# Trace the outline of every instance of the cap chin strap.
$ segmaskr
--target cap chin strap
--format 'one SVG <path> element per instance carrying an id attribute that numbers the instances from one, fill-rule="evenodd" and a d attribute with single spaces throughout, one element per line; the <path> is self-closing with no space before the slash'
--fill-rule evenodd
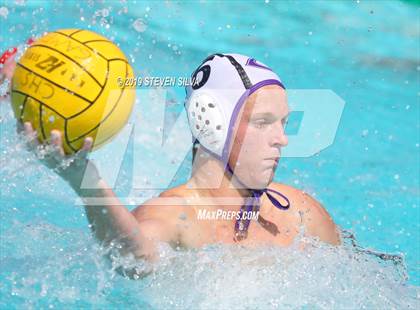
<path id="1" fill-rule="evenodd" d="M 260 197 L 265 193 L 273 205 L 277 208 L 281 210 L 287 210 L 290 206 L 290 201 L 286 196 L 279 192 L 272 189 L 267 188 L 263 189 L 249 189 L 236 177 L 237 181 L 243 186 L 252 192 L 252 198 L 246 198 L 246 202 L 241 208 L 239 212 L 238 219 L 236 220 L 234 232 L 234 241 L 240 241 L 247 238 L 248 232 L 248 228 L 250 224 L 249 213 L 252 211 L 259 212 L 261 206 L 261 202 Z M 285 206 L 271 194 L 269 192 L 275 193 L 283 198 L 286 202 Z M 258 218 L 258 221 L 264 226 L 272 224 L 268 221 L 264 220 L 260 221 Z M 229 164 L 227 164 L 227 169 L 233 177 L 234 173 Z M 246 219 L 241 219 L 244 213 L 246 214 Z"/>

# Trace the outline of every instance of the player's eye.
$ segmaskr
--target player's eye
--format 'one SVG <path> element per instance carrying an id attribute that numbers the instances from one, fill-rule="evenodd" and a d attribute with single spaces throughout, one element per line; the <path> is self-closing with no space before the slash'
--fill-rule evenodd
<path id="1" fill-rule="evenodd" d="M 268 120 L 266 119 L 258 119 L 253 122 L 253 123 L 255 127 L 259 129 L 263 128 L 269 124 Z"/>

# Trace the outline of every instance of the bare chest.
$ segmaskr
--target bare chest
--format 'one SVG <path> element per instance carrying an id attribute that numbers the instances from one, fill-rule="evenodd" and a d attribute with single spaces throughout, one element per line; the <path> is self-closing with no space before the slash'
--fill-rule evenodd
<path id="1" fill-rule="evenodd" d="M 187 226 L 183 234 L 183 242 L 186 247 L 199 247 L 208 244 L 221 243 L 228 244 L 239 243 L 247 246 L 268 245 L 272 245 L 287 246 L 291 244 L 299 232 L 299 228 L 301 224 L 301 216 L 292 208 L 286 211 L 277 209 L 268 202 L 263 200 L 258 220 L 254 219 L 250 221 L 246 238 L 239 241 L 235 239 L 235 227 L 236 219 L 227 220 L 221 219 L 206 219 L 194 221 Z"/>

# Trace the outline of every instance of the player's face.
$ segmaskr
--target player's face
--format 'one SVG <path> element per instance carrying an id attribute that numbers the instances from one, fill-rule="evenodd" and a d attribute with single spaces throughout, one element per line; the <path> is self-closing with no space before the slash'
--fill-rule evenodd
<path id="1" fill-rule="evenodd" d="M 279 161 L 281 148 L 287 145 L 288 140 L 284 130 L 285 125 L 289 112 L 287 103 L 286 92 L 277 85 L 263 87 L 250 96 L 244 105 L 236 123 L 236 132 L 230 155 L 229 162 L 239 180 L 249 188 L 258 189 L 265 188 L 272 180 Z"/>

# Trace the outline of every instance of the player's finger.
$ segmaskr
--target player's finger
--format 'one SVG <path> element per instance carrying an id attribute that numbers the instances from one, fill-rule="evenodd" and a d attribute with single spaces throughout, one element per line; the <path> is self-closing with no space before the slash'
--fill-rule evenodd
<path id="1" fill-rule="evenodd" d="M 29 135 L 33 134 L 34 130 L 33 132 L 32 124 L 29 122 L 25 122 L 24 125 L 24 131 L 25 135 L 29 136 Z"/>
<path id="2" fill-rule="evenodd" d="M 91 137 L 87 137 L 86 139 L 85 137 L 84 143 L 82 147 L 78 153 L 77 152 L 77 157 L 80 158 L 86 158 L 88 153 L 90 152 L 93 146 L 93 140 Z"/>
<path id="3" fill-rule="evenodd" d="M 28 143 L 33 146 L 35 146 L 38 144 L 37 135 L 36 131 L 33 128 L 31 123 L 29 122 L 25 122 L 23 126 L 24 130 L 24 133 L 28 140 Z"/>
<path id="4" fill-rule="evenodd" d="M 63 157 L 65 154 L 63 148 L 61 135 L 60 131 L 56 130 L 52 130 L 51 133 L 51 143 L 54 147 L 57 153 L 60 157 Z"/>
<path id="5" fill-rule="evenodd" d="M 87 152 L 91 151 L 93 144 L 93 139 L 91 137 L 87 137 L 86 139 L 85 137 L 84 143 L 82 149 L 82 151 Z"/>

